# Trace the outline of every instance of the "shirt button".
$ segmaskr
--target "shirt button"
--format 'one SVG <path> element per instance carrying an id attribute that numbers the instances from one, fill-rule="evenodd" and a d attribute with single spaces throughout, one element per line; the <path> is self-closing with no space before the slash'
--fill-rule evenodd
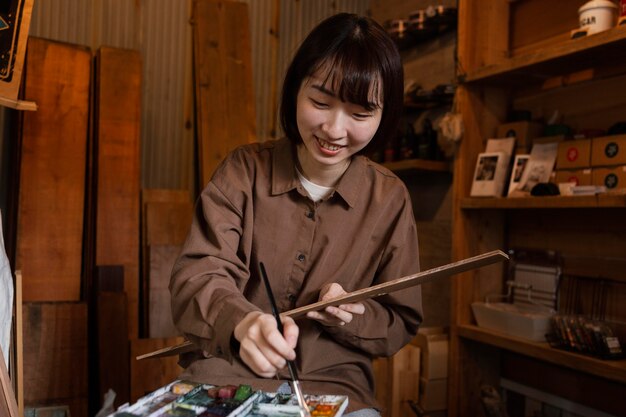
<path id="1" fill-rule="evenodd" d="M 289 294 L 288 296 L 288 300 L 293 303 L 295 303 L 295 302 L 297 298 L 294 294 Z"/>
<path id="2" fill-rule="evenodd" d="M 312 211 L 307 211 L 306 216 L 307 218 L 312 219 L 313 219 L 314 215 L 314 212 Z"/>
<path id="3" fill-rule="evenodd" d="M 305 259 L 305 255 L 303 254 L 299 254 L 297 257 L 298 261 L 303 262 Z"/>

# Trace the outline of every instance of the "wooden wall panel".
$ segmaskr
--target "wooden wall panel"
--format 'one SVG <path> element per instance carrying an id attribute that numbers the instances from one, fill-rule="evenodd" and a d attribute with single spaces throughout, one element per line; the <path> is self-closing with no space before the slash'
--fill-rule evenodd
<path id="1" fill-rule="evenodd" d="M 189 191 L 172 189 L 143 189 L 142 194 L 141 214 L 142 234 L 142 245 L 141 249 L 142 267 L 142 287 L 143 293 L 141 301 L 143 315 L 142 326 L 142 334 L 151 337 L 166 337 L 176 335 L 172 324 L 171 315 L 161 315 L 161 303 L 169 299 L 168 289 L 169 277 L 173 260 L 167 262 L 164 270 L 162 265 L 153 268 L 154 265 L 160 265 L 165 258 L 157 256 L 157 262 L 153 265 L 151 258 L 153 254 L 148 246 L 173 246 L 179 249 L 170 249 L 169 253 L 178 252 L 187 235 L 191 222 L 193 206 Z M 159 275 L 153 279 L 151 275 L 153 271 Z M 156 313 L 158 324 L 154 322 L 153 317 Z M 160 294 L 155 296 L 152 292 L 153 289 Z M 159 283 L 154 285 L 154 279 Z M 161 301 L 155 304 L 156 299 Z M 171 309 L 168 304 L 167 311 Z"/>
<path id="2" fill-rule="evenodd" d="M 158 337 L 171 337 L 179 335 L 173 323 L 171 308 L 171 296 L 168 288 L 172 269 L 175 262 L 181 250 L 182 245 L 154 245 L 148 247 L 150 264 L 149 275 L 149 337 L 153 338 Z"/>
<path id="3" fill-rule="evenodd" d="M 145 219 L 146 225 L 146 245 L 182 245 L 186 238 L 191 225 L 193 212 L 193 206 L 191 202 L 181 203 L 171 203 L 167 202 L 159 203 L 146 203 L 146 215 Z"/>
<path id="4" fill-rule="evenodd" d="M 87 303 L 25 303 L 23 307 L 24 345 L 24 399 L 26 406 L 36 404 L 66 404 L 70 406 L 72 417 L 87 417 L 88 378 L 87 313 Z"/>
<path id="5" fill-rule="evenodd" d="M 38 103 L 39 109 L 35 112 L 25 112 L 23 117 L 16 256 L 16 269 L 21 269 L 23 276 L 23 297 L 25 301 L 76 301 L 80 300 L 86 152 L 87 147 L 91 53 L 85 48 L 35 38 L 31 38 L 28 45 L 24 98 Z"/>
<path id="6" fill-rule="evenodd" d="M 511 2 L 511 51 L 518 50 L 528 52 L 532 47 L 536 48 L 538 44 L 543 44 L 558 41 L 567 41 L 570 36 L 570 31 L 579 27 L 578 14 L 578 8 L 588 1 L 586 0 L 551 0 L 548 5 L 544 0 L 526 0 L 524 1 Z"/>
<path id="7" fill-rule="evenodd" d="M 129 388 L 130 374 L 128 331 L 127 295 L 124 291 L 124 269 L 120 266 L 97 267 L 97 279 L 95 291 L 95 326 L 91 330 L 92 337 L 96 339 L 93 347 L 97 350 L 91 359 L 92 380 L 94 384 L 91 390 L 91 410 L 94 414 L 100 408 L 105 393 L 110 389 L 116 392 L 115 407 L 119 406 L 129 401 L 130 387 Z"/>
<path id="8" fill-rule="evenodd" d="M 193 32 L 196 105 L 199 169 L 199 189 L 204 188 L 216 167 L 229 151 L 240 145 L 256 141 L 255 101 L 253 88 L 248 4 L 241 2 L 205 0 L 194 0 L 194 27 Z"/>
<path id="9" fill-rule="evenodd" d="M 96 156 L 96 248 L 95 265 L 123 265 L 125 289 L 128 300 L 128 330 L 129 338 L 138 337 L 139 315 L 139 241 L 140 228 L 139 221 L 140 209 L 139 205 L 140 193 L 140 144 L 141 66 L 139 51 L 103 47 L 98 50 L 96 65 L 96 108 L 95 112 Z"/>

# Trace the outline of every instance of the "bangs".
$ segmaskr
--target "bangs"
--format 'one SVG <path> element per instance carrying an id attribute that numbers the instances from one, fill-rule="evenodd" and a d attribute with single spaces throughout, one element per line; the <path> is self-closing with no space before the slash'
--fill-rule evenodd
<path id="1" fill-rule="evenodd" d="M 322 62 L 313 71 L 324 81 L 322 86 L 335 93 L 341 101 L 357 104 L 369 111 L 382 107 L 383 99 L 382 79 L 380 69 L 369 59 L 367 53 L 359 51 L 359 48 L 348 47 L 341 53 L 333 56 Z"/>

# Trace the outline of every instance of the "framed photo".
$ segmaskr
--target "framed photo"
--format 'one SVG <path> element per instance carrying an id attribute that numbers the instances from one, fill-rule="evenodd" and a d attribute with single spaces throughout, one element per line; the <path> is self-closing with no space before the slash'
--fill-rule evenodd
<path id="1" fill-rule="evenodd" d="M 528 161 L 530 158 L 530 154 L 519 154 L 515 156 L 515 158 L 512 167 L 509 184 L 507 196 L 510 196 L 512 192 L 516 190 L 521 180 Z"/>
<path id="2" fill-rule="evenodd" d="M 509 157 L 505 152 L 483 152 L 478 155 L 470 196 L 491 197 L 501 197 L 503 191 L 508 169 Z"/>

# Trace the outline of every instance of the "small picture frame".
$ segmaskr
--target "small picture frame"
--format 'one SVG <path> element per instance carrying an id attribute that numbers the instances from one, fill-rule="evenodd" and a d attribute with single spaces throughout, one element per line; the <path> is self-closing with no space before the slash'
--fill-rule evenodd
<path id="1" fill-rule="evenodd" d="M 508 155 L 504 152 L 482 152 L 478 156 L 470 194 L 473 197 L 501 197 L 504 188 L 504 184 L 507 177 L 508 163 Z"/>
<path id="2" fill-rule="evenodd" d="M 521 180 L 528 161 L 530 158 L 530 154 L 519 154 L 515 156 L 511 172 L 508 190 L 507 196 L 510 196 L 517 188 Z"/>

